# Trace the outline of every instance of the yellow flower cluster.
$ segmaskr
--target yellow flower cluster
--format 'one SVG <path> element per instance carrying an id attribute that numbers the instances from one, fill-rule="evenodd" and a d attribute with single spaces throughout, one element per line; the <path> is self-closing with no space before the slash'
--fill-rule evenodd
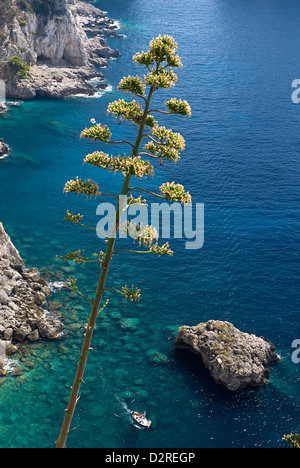
<path id="1" fill-rule="evenodd" d="M 133 58 L 134 61 L 147 67 L 150 72 L 144 78 L 144 84 L 151 86 L 155 89 L 173 87 L 177 81 L 177 76 L 172 69 L 166 70 L 167 67 L 173 67 L 178 68 L 183 67 L 179 56 L 175 55 L 177 50 L 177 44 L 171 36 L 167 35 L 163 36 L 159 35 L 158 37 L 150 42 L 150 48 L 148 52 L 137 53 Z"/>
<path id="2" fill-rule="evenodd" d="M 135 198 L 130 194 L 127 199 L 127 207 L 128 207 L 132 205 L 141 206 L 148 206 L 146 200 L 144 199 L 140 196 L 136 198 Z"/>
<path id="3" fill-rule="evenodd" d="M 183 101 L 180 99 L 173 98 L 170 100 L 165 102 L 165 104 L 169 110 L 171 114 L 177 114 L 185 116 L 191 117 L 191 108 L 188 102 L 187 101 Z"/>
<path id="4" fill-rule="evenodd" d="M 155 242 L 157 245 L 158 238 L 158 234 L 156 229 L 148 225 L 144 226 L 140 224 L 136 224 L 130 221 L 129 221 L 120 227 L 120 228 L 123 233 L 138 241 L 139 245 L 143 245 L 149 247 Z"/>
<path id="5" fill-rule="evenodd" d="M 73 222 L 73 223 L 77 224 L 81 222 L 83 218 L 83 217 L 80 213 L 76 215 L 73 214 L 68 211 L 64 218 L 65 221 Z"/>
<path id="6" fill-rule="evenodd" d="M 148 52 L 144 52 L 138 53 L 133 57 L 133 60 L 138 63 L 144 65 L 148 67 L 154 63 L 161 64 L 165 62 L 168 66 L 181 67 L 182 65 L 179 55 L 175 55 L 178 47 L 176 42 L 171 36 L 167 35 L 162 36 L 160 35 L 155 39 L 151 40 L 150 45 L 149 43 L 150 48 Z"/>
<path id="7" fill-rule="evenodd" d="M 144 81 L 146 85 L 152 86 L 154 89 L 174 87 L 178 79 L 176 74 L 171 70 L 160 70 L 158 71 L 153 71 L 144 77 Z"/>
<path id="8" fill-rule="evenodd" d="M 76 176 L 76 180 L 71 180 L 66 183 L 64 189 L 64 193 L 71 193 L 84 194 L 88 197 L 98 196 L 100 194 L 98 185 L 90 179 L 83 181 L 77 177 Z"/>
<path id="9" fill-rule="evenodd" d="M 180 133 L 176 133 L 163 127 L 155 126 L 152 131 L 153 136 L 157 139 L 152 138 L 150 142 L 145 145 L 144 148 L 146 150 L 157 157 L 161 159 L 167 159 L 170 161 L 176 162 L 180 157 L 179 150 L 183 151 L 185 148 L 185 141 Z"/>
<path id="10" fill-rule="evenodd" d="M 125 174 L 130 173 L 136 177 L 141 178 L 144 176 L 152 176 L 154 173 L 153 166 L 151 166 L 149 162 L 143 160 L 139 157 L 115 156 L 111 156 L 103 152 L 97 152 L 97 151 L 93 153 L 86 156 L 84 162 L 92 165 L 98 167 L 111 171 L 117 172 L 121 172 Z"/>
<path id="11" fill-rule="evenodd" d="M 126 297 L 125 298 L 130 300 L 132 302 L 137 302 L 140 300 L 141 294 L 141 290 L 137 288 L 134 288 L 134 286 L 131 286 L 131 288 L 128 288 L 128 286 L 123 286 L 121 292 L 122 290 L 122 294 Z"/>
<path id="12" fill-rule="evenodd" d="M 182 204 L 187 204 L 191 203 L 192 199 L 190 194 L 189 192 L 185 192 L 184 186 L 180 184 L 175 184 L 174 180 L 173 182 L 169 183 L 169 182 L 163 184 L 160 188 L 160 190 L 166 200 L 178 201 Z"/>
<path id="13" fill-rule="evenodd" d="M 129 91 L 136 95 L 141 96 L 143 96 L 145 92 L 145 86 L 142 81 L 140 77 L 136 76 L 137 77 L 129 76 L 126 78 L 125 76 L 120 82 L 118 88 L 118 90 Z"/>
<path id="14" fill-rule="evenodd" d="M 139 125 L 142 121 L 144 112 L 142 108 L 139 103 L 134 100 L 130 103 L 120 99 L 109 104 L 107 111 L 108 115 L 110 113 L 114 114 L 118 117 L 120 117 L 121 121 L 126 120 L 130 120 Z M 154 128 L 156 122 L 152 115 L 147 116 L 146 125 Z"/>
<path id="15" fill-rule="evenodd" d="M 111 134 L 110 130 L 106 125 L 102 126 L 101 124 L 96 124 L 96 125 L 90 128 L 86 128 L 86 129 L 82 131 L 80 137 L 82 138 L 91 139 L 95 141 L 97 140 L 106 142 L 110 140 L 111 138 Z"/>
<path id="16" fill-rule="evenodd" d="M 88 260 L 89 262 L 89 257 L 85 257 L 82 255 L 84 252 L 84 250 L 77 250 L 79 251 L 71 252 L 68 253 L 64 256 L 59 256 L 57 257 L 65 261 L 72 261 L 78 264 L 82 264 L 84 265 Z"/>
<path id="17" fill-rule="evenodd" d="M 152 132 L 154 136 L 155 137 L 159 140 L 161 144 L 165 144 L 169 147 L 177 149 L 183 151 L 185 148 L 185 141 L 181 134 L 180 133 L 176 133 L 163 127 L 162 127 L 157 126 L 153 128 Z"/>
<path id="18" fill-rule="evenodd" d="M 154 254 L 161 255 L 167 255 L 171 256 L 173 255 L 173 251 L 170 249 L 169 244 L 168 242 L 160 246 L 156 244 L 149 247 L 149 251 Z"/>

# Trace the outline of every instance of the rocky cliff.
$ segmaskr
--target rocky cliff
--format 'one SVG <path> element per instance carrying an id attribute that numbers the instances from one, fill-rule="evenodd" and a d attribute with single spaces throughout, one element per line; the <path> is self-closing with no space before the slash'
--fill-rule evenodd
<path id="1" fill-rule="evenodd" d="M 37 96 L 62 97 L 78 93 L 95 93 L 95 88 L 87 81 L 96 77 L 103 80 L 103 75 L 93 67 L 101 67 L 107 64 L 106 60 L 120 55 L 119 51 L 110 49 L 101 34 L 108 30 L 113 31 L 116 27 L 112 20 L 108 19 L 102 11 L 86 3 L 72 0 L 0 0 L 0 78 L 6 82 L 6 97 L 26 99 L 31 99 Z M 97 35 L 92 38 L 88 38 L 85 29 L 90 30 L 95 24 L 100 25 Z"/>
<path id="2" fill-rule="evenodd" d="M 7 354 L 18 351 L 17 344 L 25 340 L 32 341 L 36 341 L 42 338 L 51 339 L 55 339 L 60 337 L 64 327 L 59 318 L 45 313 L 44 307 L 51 291 L 46 281 L 33 269 L 27 269 L 19 253 L 11 241 L 0 222 L 0 376 L 5 374 L 5 359 Z"/>
<path id="3" fill-rule="evenodd" d="M 2 23 L 1 30 L 1 36 L 2 40 L 1 47 L 0 56 L 2 60 L 7 60 L 14 56 L 19 56 L 23 62 L 29 65 L 33 65 L 37 63 L 38 59 L 42 58 L 53 64 L 59 64 L 64 58 L 70 65 L 81 66 L 87 64 L 87 55 L 84 42 L 85 42 L 84 32 L 76 26 L 76 22 L 70 10 L 67 6 L 67 2 L 62 0 L 55 2 L 55 7 L 52 14 L 42 14 L 42 9 L 33 9 L 34 2 L 19 2 L 16 0 L 12 0 L 12 6 L 15 10 L 15 16 L 9 21 Z"/>

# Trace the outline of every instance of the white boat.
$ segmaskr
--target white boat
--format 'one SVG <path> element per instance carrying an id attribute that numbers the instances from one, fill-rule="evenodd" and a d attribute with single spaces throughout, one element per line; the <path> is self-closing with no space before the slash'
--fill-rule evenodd
<path id="1" fill-rule="evenodd" d="M 138 412 L 132 412 L 132 417 L 140 426 L 149 428 L 151 425 L 151 421 L 146 418 L 145 416 Z"/>

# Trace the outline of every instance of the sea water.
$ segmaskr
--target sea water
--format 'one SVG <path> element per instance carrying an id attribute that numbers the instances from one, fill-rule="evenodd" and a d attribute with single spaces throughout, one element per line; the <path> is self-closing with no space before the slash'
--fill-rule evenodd
<path id="1" fill-rule="evenodd" d="M 179 81 L 174 91 L 162 91 L 157 106 L 169 97 L 188 99 L 192 108 L 192 119 L 162 117 L 159 123 L 182 133 L 186 140 L 186 149 L 177 165 L 156 166 L 156 176 L 143 182 L 145 188 L 154 191 L 166 180 L 181 183 L 190 191 L 194 203 L 205 203 L 205 243 L 201 250 L 186 250 L 181 239 L 170 241 L 174 254 L 172 258 L 136 256 L 124 253 L 114 257 L 107 285 L 119 289 L 125 284 L 134 284 L 143 291 L 140 304 L 129 303 L 111 292 L 107 296 L 110 301 L 97 323 L 87 368 L 68 443 L 68 447 L 155 447 L 159 448 L 226 447 L 281 447 L 283 434 L 300 431 L 300 366 L 292 362 L 292 342 L 299 337 L 299 198 L 300 106 L 293 104 L 291 83 L 299 77 L 299 30 L 300 4 L 295 0 L 252 1 L 232 0 L 152 0 L 103 0 L 95 3 L 119 23 L 123 39 L 109 38 L 109 46 L 120 49 L 122 58 L 110 62 L 104 72 L 109 91 L 97 98 L 76 97 L 58 101 L 38 99 L 11 108 L 0 121 L 0 134 L 11 147 L 11 156 L 0 161 L 0 219 L 29 267 L 37 267 L 52 284 L 52 300 L 61 303 L 60 313 L 65 323 L 64 336 L 60 342 L 40 342 L 22 346 L 18 364 L 24 374 L 0 380 L 0 447 L 54 447 L 66 408 L 89 312 L 89 303 L 62 287 L 67 278 L 77 278 L 79 290 L 92 297 L 97 282 L 98 266 L 79 267 L 57 260 L 56 256 L 83 248 L 87 255 L 104 249 L 104 243 L 91 232 L 63 222 L 65 211 L 84 214 L 86 223 L 96 228 L 96 201 L 63 194 L 64 182 L 77 176 L 97 180 L 103 192 L 119 192 L 123 178 L 82 164 L 86 154 L 96 150 L 124 152 L 126 148 L 108 148 L 78 138 L 92 118 L 109 125 L 117 139 L 133 138 L 134 127 L 118 124 L 106 115 L 107 103 L 120 97 L 116 89 L 121 77 L 142 72 L 131 60 L 135 52 L 147 49 L 150 40 L 159 34 L 172 34 L 177 41 L 184 68 L 178 72 Z M 281 360 L 272 368 L 270 382 L 263 388 L 231 393 L 215 384 L 196 356 L 173 350 L 178 325 L 193 325 L 210 319 L 228 320 L 243 331 L 266 337 L 274 343 Z M 152 422 L 151 430 L 139 430 L 131 423 L 130 410 L 144 412 Z"/>

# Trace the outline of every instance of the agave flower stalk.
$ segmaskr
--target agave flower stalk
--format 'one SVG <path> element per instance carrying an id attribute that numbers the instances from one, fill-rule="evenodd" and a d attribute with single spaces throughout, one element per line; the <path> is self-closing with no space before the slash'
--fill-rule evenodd
<path id="1" fill-rule="evenodd" d="M 114 255 L 123 252 L 156 254 L 157 255 L 173 255 L 168 243 L 158 246 L 158 237 L 151 226 L 126 226 L 127 230 L 134 230 L 138 246 L 136 250 L 124 249 L 115 250 L 116 234 L 121 228 L 120 221 L 122 212 L 131 204 L 145 204 L 141 197 L 135 198 L 129 193 L 131 190 L 147 192 L 154 196 L 183 203 L 190 203 L 191 198 L 181 184 L 167 183 L 160 188 L 160 195 L 141 188 L 130 187 L 132 177 L 140 179 L 154 174 L 154 166 L 140 157 L 145 153 L 154 158 L 176 162 L 179 158 L 179 150 L 183 151 L 185 147 L 184 139 L 180 134 L 159 126 L 152 114 L 156 112 L 181 115 L 191 117 L 190 105 L 185 101 L 174 99 L 164 102 L 168 110 L 150 109 L 150 105 L 153 94 L 159 89 L 173 87 L 178 79 L 173 69 L 181 66 L 180 58 L 176 55 L 177 45 L 172 36 L 158 36 L 150 42 L 149 52 L 136 53 L 133 60 L 147 69 L 148 73 L 142 78 L 129 76 L 122 79 L 118 89 L 125 92 L 129 92 L 142 102 L 143 106 L 135 100 L 128 102 L 122 99 L 109 103 L 108 112 L 119 118 L 121 122 L 128 121 L 138 126 L 135 142 L 112 140 L 112 133 L 107 126 L 96 123 L 95 119 L 90 120 L 93 126 L 82 131 L 81 137 L 106 144 L 128 144 L 131 150 L 131 156 L 113 156 L 98 150 L 85 158 L 85 163 L 110 171 L 122 173 L 124 177 L 123 186 L 119 197 L 114 194 L 102 194 L 98 184 L 90 180 L 83 181 L 77 177 L 65 185 L 64 192 L 82 194 L 88 197 L 113 196 L 119 200 L 112 232 L 107 239 L 106 251 L 94 254 L 92 259 L 85 256 L 84 251 L 71 252 L 61 258 L 83 264 L 93 262 L 100 262 L 101 271 L 94 299 L 87 298 L 72 281 L 68 285 L 81 296 L 88 299 L 92 304 L 89 320 L 87 325 L 78 365 L 67 408 L 56 447 L 61 448 L 65 447 L 79 395 L 97 318 L 99 314 L 107 304 L 107 302 L 101 307 L 103 296 L 107 290 L 115 291 L 131 301 L 137 301 L 140 297 L 140 290 L 134 287 L 123 286 L 121 291 L 106 285 L 110 264 Z M 90 228 L 81 222 L 83 217 L 81 214 L 74 215 L 68 212 L 64 219 L 80 226 Z M 140 149 L 145 137 L 147 139 L 142 152 Z"/>

